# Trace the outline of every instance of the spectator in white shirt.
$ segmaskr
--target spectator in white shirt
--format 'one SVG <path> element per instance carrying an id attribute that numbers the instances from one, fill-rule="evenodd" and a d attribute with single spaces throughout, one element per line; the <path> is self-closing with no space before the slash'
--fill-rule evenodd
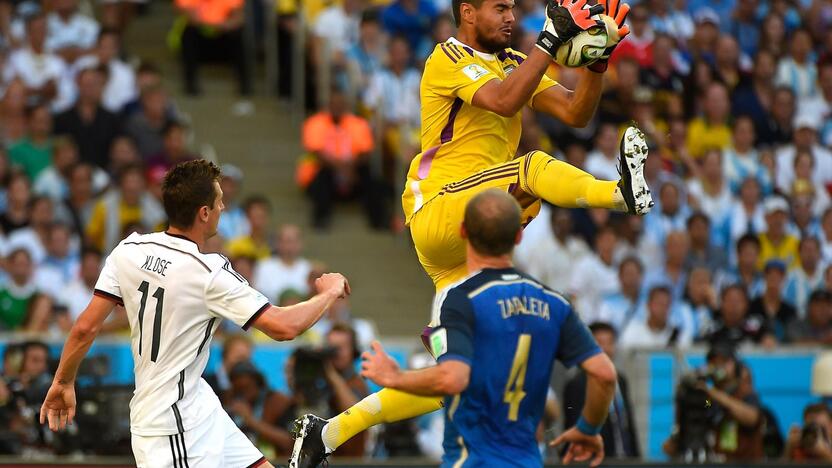
<path id="1" fill-rule="evenodd" d="M 734 201 L 729 215 L 727 230 L 729 237 L 726 247 L 730 255 L 729 262 L 736 265 L 736 253 L 733 247 L 740 238 L 746 234 L 756 235 L 766 230 L 766 225 L 764 212 L 762 207 L 760 185 L 756 178 L 748 176 L 741 184 L 739 192 L 739 199 Z"/>
<path id="2" fill-rule="evenodd" d="M 222 165 L 222 174 L 220 183 L 223 194 L 223 201 L 225 209 L 218 225 L 218 233 L 223 239 L 228 240 L 246 236 L 250 233 L 250 225 L 244 210 L 237 199 L 243 179 L 243 172 L 236 166 L 229 164 Z"/>
<path id="3" fill-rule="evenodd" d="M 66 64 L 59 56 L 49 51 L 46 47 L 47 26 L 46 18 L 43 14 L 37 13 L 26 19 L 26 41 L 23 46 L 12 53 L 4 65 L 3 78 L 6 83 L 19 78 L 26 87 L 28 97 L 50 103 L 53 111 L 59 111 L 69 107 L 73 88 L 72 80 L 68 78 Z"/>
<path id="4" fill-rule="evenodd" d="M 722 226 L 730 210 L 733 200 L 728 181 L 724 177 L 723 171 L 722 152 L 717 149 L 711 149 L 706 151 L 699 162 L 693 164 L 695 178 L 691 179 L 688 183 L 688 192 L 691 199 L 691 205 L 702 212 L 707 213 L 713 225 Z"/>
<path id="5" fill-rule="evenodd" d="M 807 112 L 822 116 L 822 120 L 820 128 L 819 141 L 824 145 L 828 147 L 832 147 L 832 60 L 827 59 L 818 64 L 818 85 L 819 91 L 816 96 L 805 100 L 799 104 L 800 108 Z"/>
<path id="6" fill-rule="evenodd" d="M 110 29 L 102 29 L 99 34 L 95 49 L 89 54 L 79 58 L 74 64 L 75 70 L 94 67 L 102 64 L 106 66 L 108 70 L 107 82 L 102 97 L 102 106 L 109 111 L 117 114 L 121 112 L 126 105 L 138 98 L 136 75 L 132 67 L 119 58 L 121 47 L 121 39 L 117 31 Z"/>
<path id="7" fill-rule="evenodd" d="M 619 178 L 618 169 L 619 165 L 618 131 L 615 125 L 611 123 L 604 123 L 599 127 L 594 149 L 588 154 L 585 168 L 587 172 L 599 179 L 606 180 L 615 180 Z"/>
<path id="8" fill-rule="evenodd" d="M 632 320 L 643 318 L 644 296 L 642 288 L 643 280 L 643 266 L 637 257 L 627 257 L 618 266 L 620 290 L 606 295 L 602 300 L 598 315 L 594 317 L 594 321 L 609 323 L 620 334 Z"/>
<path id="9" fill-rule="evenodd" d="M 647 313 L 645 318 L 641 320 L 633 320 L 622 333 L 619 343 L 622 349 L 627 350 L 641 348 L 657 348 L 662 349 L 670 347 L 686 348 L 691 345 L 692 339 L 690 333 L 672 325 L 670 319 L 670 313 L 673 302 L 670 290 L 663 286 L 657 286 L 649 291 L 647 303 Z"/>
<path id="10" fill-rule="evenodd" d="M 78 148 L 70 136 L 60 135 L 53 139 L 53 159 L 52 164 L 41 172 L 35 180 L 32 190 L 35 194 L 50 197 L 56 204 L 63 201 L 69 194 L 69 179 L 73 168 L 79 161 Z M 93 174 L 92 187 L 94 193 L 99 193 L 105 189 L 109 183 L 109 177 L 104 170 L 96 167 Z"/>
<path id="11" fill-rule="evenodd" d="M 8 250 L 22 248 L 28 251 L 34 265 L 41 265 L 47 254 L 46 246 L 54 218 L 53 213 L 54 213 L 52 201 L 47 197 L 34 197 L 31 202 L 30 207 L 30 211 L 29 226 L 18 229 L 8 236 L 7 243 Z"/>
<path id="12" fill-rule="evenodd" d="M 803 99 L 815 96 L 817 89 L 817 72 L 816 67 L 810 56 L 812 52 L 812 38 L 807 30 L 800 29 L 793 32 L 790 45 L 789 56 L 782 58 L 778 64 L 775 82 L 778 86 L 785 86 L 791 89 L 797 99 Z"/>
<path id="13" fill-rule="evenodd" d="M 755 134 L 754 122 L 748 115 L 741 115 L 734 120 L 732 136 L 732 147 L 723 150 L 723 171 L 733 193 L 739 193 L 741 185 L 746 178 L 751 177 L 756 179 L 764 193 L 770 193 L 772 183 L 764 167 L 760 164 L 758 151 L 754 148 Z"/>
<path id="14" fill-rule="evenodd" d="M 570 210 L 554 206 L 549 208 L 550 214 L 547 218 L 539 221 L 550 223 L 551 231 L 539 239 L 529 248 L 514 254 L 518 266 L 545 285 L 555 290 L 562 291 L 568 286 L 572 278 L 571 267 L 577 264 L 591 252 L 585 242 L 573 233 L 573 224 Z"/>
<path id="15" fill-rule="evenodd" d="M 304 295 L 309 293 L 307 281 L 311 267 L 310 262 L 301 256 L 303 246 L 301 231 L 297 225 L 288 224 L 280 227 L 277 234 L 276 250 L 277 255 L 258 261 L 254 269 L 253 280 L 254 287 L 263 293 L 272 303 L 277 304 L 282 293 L 290 288 Z"/>
<path id="16" fill-rule="evenodd" d="M 818 132 L 820 125 L 820 116 L 804 110 L 795 115 L 793 125 L 794 129 L 792 143 L 781 148 L 776 154 L 777 174 L 776 185 L 784 193 L 790 193 L 795 177 L 795 159 L 800 152 L 809 152 L 815 160 L 812 169 L 812 181 L 820 186 L 832 185 L 832 152 L 818 143 Z"/>
<path id="17" fill-rule="evenodd" d="M 89 303 L 91 297 L 100 272 L 102 256 L 100 251 L 90 248 L 85 248 L 81 251 L 79 273 L 63 290 L 57 302 L 59 309 L 66 312 L 57 316 L 57 323 L 62 330 L 68 331 Z M 121 306 L 114 308 L 114 314 L 102 325 L 101 333 L 108 333 L 120 330 L 128 327 L 126 312 Z"/>
<path id="18" fill-rule="evenodd" d="M 68 226 L 60 223 L 53 223 L 48 235 L 46 246 L 46 255 L 43 261 L 37 266 L 35 274 L 35 281 L 41 291 L 50 296 L 53 301 L 60 301 L 62 291 L 78 276 L 79 266 L 79 260 L 77 247 L 72 249 L 72 233 Z"/>
<path id="19" fill-rule="evenodd" d="M 680 188 L 675 182 L 666 182 L 660 186 L 659 193 L 659 210 L 652 210 L 649 214 L 644 217 L 645 233 L 655 244 L 663 246 L 666 238 L 669 233 L 673 231 L 684 230 L 690 211 L 683 200 Z"/>
<path id="20" fill-rule="evenodd" d="M 613 255 L 617 239 L 614 231 L 608 227 L 602 227 L 597 233 L 595 239 L 595 254 L 586 255 L 571 268 L 566 271 L 571 273 L 571 279 L 568 284 L 567 292 L 573 298 L 577 311 L 585 322 L 598 311 L 603 297 L 609 293 L 615 292 L 619 289 L 617 268 L 613 261 Z"/>
<path id="21" fill-rule="evenodd" d="M 53 10 L 47 18 L 47 27 L 46 49 L 62 57 L 68 63 L 73 63 L 76 59 L 88 53 L 94 46 L 99 30 L 99 24 L 93 19 L 78 12 L 78 0 L 53 0 Z"/>
<path id="22" fill-rule="evenodd" d="M 316 50 L 316 62 L 319 66 L 326 65 L 345 65 L 345 52 L 358 42 L 363 0 L 344 0 L 343 2 L 334 4 L 320 13 L 312 29 L 315 39 L 314 46 Z"/>
<path id="23" fill-rule="evenodd" d="M 663 264 L 659 265 L 648 265 L 645 277 L 645 286 L 648 290 L 660 285 L 669 288 L 672 292 L 675 300 L 681 299 L 684 293 L 684 290 L 687 279 L 687 273 L 685 269 L 685 262 L 688 256 L 690 244 L 688 233 L 680 230 L 669 233 L 666 239 L 665 250 L 665 260 Z"/>

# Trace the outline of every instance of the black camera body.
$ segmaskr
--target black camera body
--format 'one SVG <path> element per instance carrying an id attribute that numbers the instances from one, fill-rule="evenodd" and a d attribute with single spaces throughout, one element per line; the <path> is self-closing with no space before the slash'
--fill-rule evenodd
<path id="1" fill-rule="evenodd" d="M 675 398 L 678 429 L 678 452 L 681 458 L 689 462 L 697 462 L 702 463 L 709 460 L 712 454 L 712 448 L 709 435 L 710 423 L 712 412 L 707 393 L 701 388 L 702 385 L 714 380 L 714 374 L 708 370 L 703 371 L 699 370 L 684 374 L 680 379 Z"/>
<path id="2" fill-rule="evenodd" d="M 824 427 L 813 422 L 811 422 L 802 427 L 800 438 L 800 445 L 803 450 L 810 453 L 820 439 L 829 443 L 829 436 Z"/>

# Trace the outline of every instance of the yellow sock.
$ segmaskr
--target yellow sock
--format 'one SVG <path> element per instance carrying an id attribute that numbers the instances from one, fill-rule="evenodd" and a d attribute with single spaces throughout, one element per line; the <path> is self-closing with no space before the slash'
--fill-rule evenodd
<path id="1" fill-rule="evenodd" d="M 443 408 L 443 401 L 442 397 L 427 397 L 410 394 L 396 390 L 384 388 L 378 392 L 370 395 L 342 413 L 330 419 L 324 429 L 322 435 L 324 445 L 332 451 L 359 433 L 377 424 L 394 422 L 422 415 Z"/>
<path id="2" fill-rule="evenodd" d="M 587 173 L 576 167 L 556 159 L 541 151 L 533 151 L 522 157 L 524 161 L 520 166 L 520 185 L 523 190 L 530 194 L 555 205 L 567 208 L 604 208 L 622 211 L 626 211 L 626 206 L 622 197 L 616 181 L 604 181 L 595 179 L 591 174 Z"/>

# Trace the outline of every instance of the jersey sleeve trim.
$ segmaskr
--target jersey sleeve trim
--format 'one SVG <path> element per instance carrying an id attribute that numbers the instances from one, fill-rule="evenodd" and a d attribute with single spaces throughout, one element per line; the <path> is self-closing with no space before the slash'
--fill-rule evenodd
<path id="1" fill-rule="evenodd" d="M 460 354 L 445 354 L 438 357 L 436 361 L 440 363 L 449 360 L 462 362 L 470 366 L 472 365 L 472 360 L 469 358 Z"/>
<path id="2" fill-rule="evenodd" d="M 119 305 L 124 305 L 123 299 L 116 295 L 99 289 L 95 289 L 93 293 L 95 297 L 96 296 L 109 300 Z"/>
<path id="3" fill-rule="evenodd" d="M 247 331 L 256 319 L 267 310 L 271 307 L 271 302 L 267 302 L 257 310 L 246 322 L 242 327 L 243 330 Z"/>
<path id="4" fill-rule="evenodd" d="M 585 352 L 585 353 L 581 354 L 575 358 L 569 361 L 563 363 L 565 366 L 570 368 L 585 361 L 590 358 L 601 353 L 602 351 L 597 345 L 595 348 Z"/>

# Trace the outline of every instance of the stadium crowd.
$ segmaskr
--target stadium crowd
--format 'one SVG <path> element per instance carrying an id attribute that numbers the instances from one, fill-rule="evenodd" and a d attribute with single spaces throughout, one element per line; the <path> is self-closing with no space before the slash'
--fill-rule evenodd
<path id="1" fill-rule="evenodd" d="M 568 296 L 608 353 L 644 347 L 685 349 L 695 343 L 734 347 L 750 343 L 771 349 L 792 344 L 829 346 L 832 340 L 832 4 L 819 0 L 631 0 L 630 35 L 615 51 L 597 115 L 586 128 L 574 129 L 525 109 L 519 155 L 540 148 L 603 179 L 617 179 L 618 134 L 632 120 L 648 134 L 651 153 L 646 169 L 657 206 L 644 218 L 595 211 L 546 207 L 527 231 L 515 258 L 519 267 Z M 130 13 L 108 3 L 99 20 L 79 10 L 78 0 L 0 2 L 0 43 L 3 65 L 0 106 L 0 331 L 61 337 L 86 305 L 104 257 L 126 234 L 161 229 L 166 224 L 158 195 L 164 171 L 178 162 L 198 157 L 190 148 L 191 132 L 152 62 L 126 60 L 120 34 Z M 298 164 L 297 183 L 312 199 L 311 227 L 327 230 L 337 200 L 361 199 L 371 228 L 401 230 L 397 203 L 406 166 L 419 149 L 419 73 L 435 44 L 453 35 L 449 0 L 342 0 L 277 0 L 279 91 L 289 95 L 292 42 L 307 34 L 307 117 L 301 137 L 305 152 Z M 301 408 L 324 404 L 321 414 L 341 412 L 370 391 L 351 365 L 375 335 L 373 324 L 352 315 L 346 299 L 303 338 L 307 343 L 327 343 L 333 351 L 323 357 L 301 346 L 286 369 L 291 395 L 272 391 L 249 358 L 258 337 L 225 339 L 221 366 L 210 380 L 241 427 L 272 454 L 285 454 L 291 445 L 288 427 Z M 310 281 L 326 268 L 304 257 L 302 229 L 292 224 L 274 230 L 269 199 L 256 195 L 241 199 L 243 172 L 225 163 L 222 182 L 226 208 L 213 249 L 227 253 L 237 271 L 276 304 L 288 305 L 308 297 Z M 0 453 L 68 450 L 33 423 L 49 380 L 49 348 L 22 335 L 19 343 L 5 347 L 0 377 Z M 180 0 L 179 44 L 187 94 L 199 94 L 196 50 L 218 42 L 239 59 L 243 21 L 243 2 L 206 0 L 207 9 Z M 736 373 L 744 406 L 727 404 L 752 441 L 723 451 L 747 459 L 779 457 L 832 459 L 832 446 L 802 448 L 792 432 L 776 454 L 765 449 L 760 415 L 748 418 L 747 407 L 763 412 L 746 370 Z M 378 456 L 434 454 L 442 418 L 431 417 L 387 427 L 372 452 Z M 612 456 L 639 456 L 629 398 L 624 395 L 607 435 Z M 528 52 L 544 20 L 541 0 L 516 0 L 513 48 Z M 832 433 L 829 408 L 807 407 L 806 419 Z M 118 309 L 103 332 L 120 336 L 127 330 L 126 314 Z M 310 362 L 318 363 L 326 392 L 316 395 L 306 373 Z M 552 67 L 551 75 L 569 88 L 583 71 Z M 561 399 L 567 421 L 582 393 L 573 386 Z M 251 73 L 236 60 L 240 94 L 251 94 Z M 356 438 L 340 455 L 368 455 L 366 438 Z M 203 38 L 206 24 L 223 32 Z M 559 414 L 553 395 L 550 422 Z"/>

